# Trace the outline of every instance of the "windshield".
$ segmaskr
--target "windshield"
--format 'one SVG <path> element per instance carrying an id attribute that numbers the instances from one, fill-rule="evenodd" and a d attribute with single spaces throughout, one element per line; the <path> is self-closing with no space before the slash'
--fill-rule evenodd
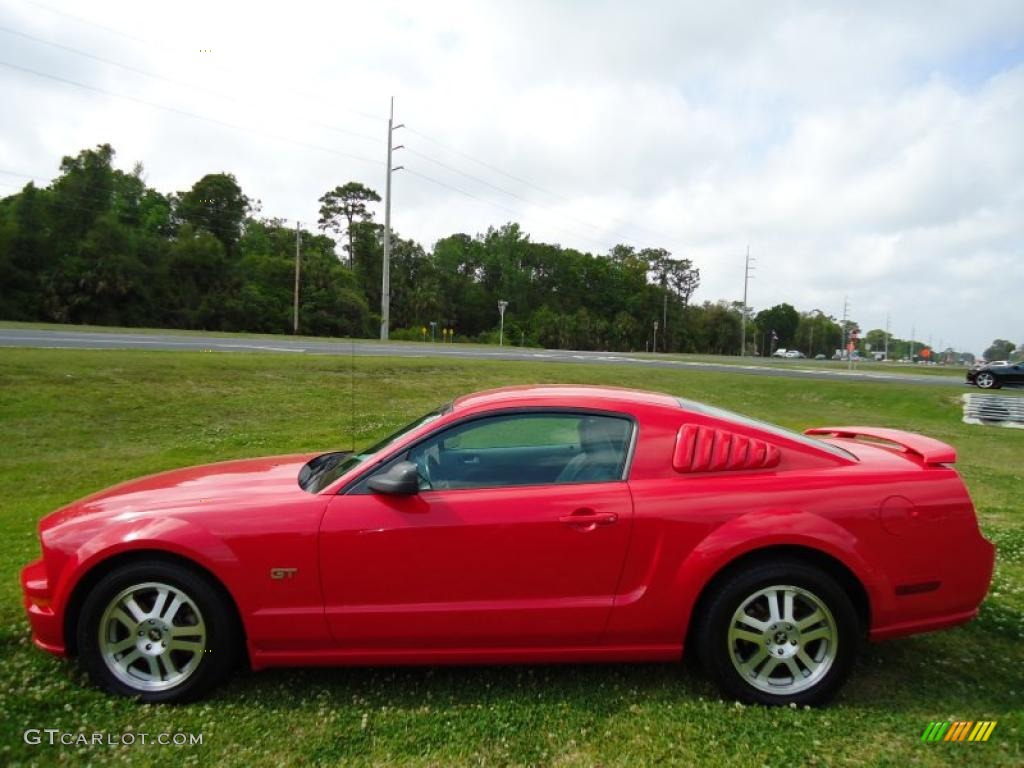
<path id="1" fill-rule="evenodd" d="M 349 471 L 385 449 L 405 435 L 423 425 L 436 420 L 451 410 L 452 402 L 444 406 L 422 416 L 381 440 L 358 453 L 342 452 L 327 453 L 316 457 L 306 464 L 300 472 L 298 481 L 301 488 L 311 493 L 318 493 Z"/>
<path id="2" fill-rule="evenodd" d="M 683 398 L 677 398 L 678 402 L 684 409 L 749 426 L 754 427 L 762 431 L 800 443 L 842 458 L 856 460 L 856 456 L 845 450 L 829 443 L 765 422 L 730 411 Z"/>

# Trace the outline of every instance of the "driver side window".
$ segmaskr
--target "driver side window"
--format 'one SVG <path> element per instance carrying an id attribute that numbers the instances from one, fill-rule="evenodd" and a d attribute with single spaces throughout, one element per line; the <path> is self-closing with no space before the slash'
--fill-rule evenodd
<path id="1" fill-rule="evenodd" d="M 407 458 L 418 466 L 423 490 L 460 489 L 560 483 L 606 482 L 622 480 L 633 424 L 628 418 L 594 414 L 553 412 L 505 414 L 474 420 L 454 427 L 424 441 L 410 450 Z"/>

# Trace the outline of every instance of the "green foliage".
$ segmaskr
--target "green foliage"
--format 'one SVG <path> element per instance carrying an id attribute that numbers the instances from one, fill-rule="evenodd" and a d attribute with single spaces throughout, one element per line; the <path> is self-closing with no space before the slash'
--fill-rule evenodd
<path id="1" fill-rule="evenodd" d="M 701 308 L 694 308 L 692 313 L 695 336 L 695 343 L 699 349 L 716 354 L 735 354 L 739 349 L 741 341 L 741 313 L 725 302 L 705 302 Z"/>
<path id="2" fill-rule="evenodd" d="M 995 339 L 983 354 L 984 359 L 988 361 L 1001 360 L 1008 360 L 1017 347 L 1014 343 L 1004 339 Z"/>
<path id="3" fill-rule="evenodd" d="M 114 151 L 108 144 L 62 159 L 60 176 L 45 190 L 29 184 L 20 193 L 0 201 L 0 318 L 101 325 L 166 326 L 188 329 L 288 332 L 292 328 L 295 232 L 277 220 L 260 220 L 250 217 L 251 203 L 231 174 L 206 174 L 188 192 L 167 196 L 145 186 L 141 164 L 128 173 L 113 168 Z M 375 328 L 362 285 L 353 273 L 338 262 L 332 238 L 303 231 L 300 328 L 312 335 L 367 335 Z"/>
<path id="4" fill-rule="evenodd" d="M 250 208 L 250 201 L 243 193 L 232 173 L 207 174 L 188 191 L 179 195 L 176 208 L 177 217 L 197 229 L 203 229 L 214 235 L 222 244 L 229 255 L 232 251 L 239 238 L 244 220 Z"/>
<path id="5" fill-rule="evenodd" d="M 789 348 L 793 346 L 800 320 L 800 315 L 794 307 L 787 303 L 782 303 L 760 312 L 754 317 L 755 323 L 760 332 L 766 353 L 773 348 Z M 773 331 L 776 337 L 774 345 L 771 336 Z"/>
<path id="6" fill-rule="evenodd" d="M 814 310 L 800 315 L 794 336 L 790 345 L 812 358 L 819 354 L 823 354 L 830 359 L 836 350 L 842 348 L 843 336 L 843 331 L 839 322 L 833 317 L 825 314 L 818 310 Z M 882 342 L 876 349 L 884 349 L 884 338 Z"/>
<path id="7" fill-rule="evenodd" d="M 105 144 L 62 159 L 60 176 L 44 189 L 28 184 L 20 193 L 0 200 L 0 319 L 286 334 L 292 330 L 295 232 L 279 219 L 258 217 L 235 177 L 228 173 L 206 174 L 186 192 L 168 195 L 147 187 L 140 163 L 127 173 L 113 167 L 114 149 Z M 741 308 L 733 303 L 691 300 L 700 284 L 700 270 L 687 258 L 676 259 L 664 248 L 616 245 L 605 255 L 534 241 L 512 221 L 477 235 L 458 233 L 439 239 L 431 249 L 391 232 L 391 320 L 393 328 L 454 327 L 457 339 L 490 343 L 498 339 L 498 301 L 507 301 L 506 337 L 512 343 L 550 347 L 631 352 L 656 349 L 660 352 L 734 354 L 740 352 Z M 353 180 L 322 195 L 318 228 L 345 237 L 345 262 L 339 261 L 334 238 L 301 231 L 300 332 L 311 335 L 376 336 L 380 321 L 383 228 L 373 220 L 372 204 L 381 200 L 376 191 Z M 747 352 L 767 354 L 773 329 L 779 338 L 774 346 L 830 355 L 841 346 L 843 331 L 835 319 L 816 311 L 801 316 L 790 304 L 780 304 L 747 319 Z M 911 342 L 890 339 L 890 357 L 909 356 Z M 866 339 L 882 349 L 876 328 Z"/>
<path id="8" fill-rule="evenodd" d="M 373 215 L 367 207 L 367 203 L 380 202 L 380 196 L 373 190 L 358 182 L 349 182 L 326 193 L 318 200 L 321 204 L 318 225 L 321 230 L 331 230 L 340 234 L 343 230 L 347 235 L 349 242 L 345 247 L 349 255 L 349 266 L 353 267 L 354 253 L 354 227 L 357 222 L 366 222 L 372 219 Z"/>

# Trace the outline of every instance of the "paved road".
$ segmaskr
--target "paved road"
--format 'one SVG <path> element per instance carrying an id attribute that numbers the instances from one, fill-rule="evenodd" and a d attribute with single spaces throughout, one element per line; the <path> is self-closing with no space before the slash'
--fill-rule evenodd
<path id="1" fill-rule="evenodd" d="M 636 365 L 709 372 L 803 378 L 835 381 L 839 380 L 921 384 L 965 388 L 963 378 L 943 375 L 926 375 L 805 367 L 797 361 L 767 365 L 741 365 L 683 360 L 601 352 L 523 349 L 509 346 L 499 350 L 459 345 L 434 344 L 429 347 L 419 344 L 395 342 L 375 342 L 317 341 L 284 337 L 272 339 L 165 334 L 100 333 L 79 331 L 0 329 L 0 346 L 75 349 L 205 350 L 333 355 L 355 354 L 361 356 L 438 357 L 573 363 Z"/>

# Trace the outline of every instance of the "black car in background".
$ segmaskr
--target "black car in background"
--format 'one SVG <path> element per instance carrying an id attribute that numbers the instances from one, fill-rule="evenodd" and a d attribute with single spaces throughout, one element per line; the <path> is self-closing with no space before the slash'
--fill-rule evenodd
<path id="1" fill-rule="evenodd" d="M 967 383 L 975 385 L 983 389 L 993 389 L 1005 386 L 1024 386 L 1024 362 L 1012 363 L 1008 361 L 995 361 L 990 363 L 985 363 L 972 367 L 966 374 Z"/>

